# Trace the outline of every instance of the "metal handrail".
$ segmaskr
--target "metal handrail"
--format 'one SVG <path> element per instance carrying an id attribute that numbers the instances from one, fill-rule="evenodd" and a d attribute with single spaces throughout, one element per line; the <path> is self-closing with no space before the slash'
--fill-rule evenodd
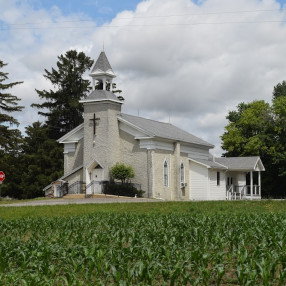
<path id="1" fill-rule="evenodd" d="M 82 181 L 75 181 L 75 182 L 68 186 L 68 193 L 71 194 L 79 194 L 83 193 L 83 187 L 82 189 L 83 183 Z"/>

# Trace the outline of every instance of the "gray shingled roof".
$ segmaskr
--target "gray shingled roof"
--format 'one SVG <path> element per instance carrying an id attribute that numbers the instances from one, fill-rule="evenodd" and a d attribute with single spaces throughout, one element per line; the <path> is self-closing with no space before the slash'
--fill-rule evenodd
<path id="1" fill-rule="evenodd" d="M 215 158 L 215 161 L 227 167 L 228 167 L 229 170 L 254 170 L 258 161 L 260 160 L 260 157 L 256 156 L 252 156 L 254 157 L 227 157 Z"/>
<path id="2" fill-rule="evenodd" d="M 104 72 L 109 71 L 107 70 L 111 70 L 113 71 L 109 62 L 104 51 L 102 51 L 99 56 L 92 70 L 92 73 L 96 70 L 98 69 Z"/>
<path id="3" fill-rule="evenodd" d="M 201 145 L 211 148 L 215 146 L 185 131 L 169 123 L 165 123 L 144 118 L 125 114 L 120 114 L 119 119 L 120 121 L 120 118 L 139 128 L 144 132 L 145 132 L 150 136 L 169 139 L 183 142 Z"/>
<path id="4" fill-rule="evenodd" d="M 83 168 L 83 165 L 81 165 L 71 171 L 65 175 L 64 175 L 57 180 L 58 181 L 63 180 L 67 177 L 71 175 L 79 170 Z M 48 185 L 42 190 L 45 191 L 52 187 L 52 183 Z"/>
<path id="5" fill-rule="evenodd" d="M 191 158 L 190 159 L 197 162 L 198 162 L 207 166 L 211 168 L 218 169 L 227 170 L 227 167 L 220 164 L 211 160 L 200 159 L 194 158 L 195 159 Z"/>
<path id="6" fill-rule="evenodd" d="M 122 103 L 115 95 L 113 92 L 105 90 L 94 90 L 84 99 L 79 102 L 81 102 L 93 100 L 113 100 Z"/>

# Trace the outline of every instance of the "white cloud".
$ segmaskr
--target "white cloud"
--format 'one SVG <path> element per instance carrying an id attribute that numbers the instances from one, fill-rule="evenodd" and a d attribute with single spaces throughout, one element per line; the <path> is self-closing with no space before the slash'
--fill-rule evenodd
<path id="1" fill-rule="evenodd" d="M 127 113 L 137 114 L 139 109 L 140 115 L 159 120 L 169 121 L 169 115 L 171 122 L 216 145 L 215 153 L 221 153 L 219 138 L 227 122 L 225 118 L 228 111 L 234 109 L 239 102 L 257 99 L 271 100 L 273 86 L 285 79 L 286 67 L 284 57 L 286 46 L 286 25 L 278 21 L 286 20 L 285 10 L 279 11 L 279 3 L 273 0 L 238 0 L 234 1 L 224 0 L 206 0 L 197 5 L 188 0 L 154 0 L 142 1 L 137 7 L 136 11 L 123 11 L 104 27 L 96 27 L 96 22 L 66 22 L 86 19 L 86 15 L 74 13 L 68 16 L 63 16 L 59 8 L 54 7 L 50 10 L 36 10 L 28 4 L 21 4 L 17 1 L 0 1 L 2 10 L 0 20 L 5 23 L 16 23 L 41 22 L 30 27 L 45 27 L 45 29 L 3 31 L 0 48 L 1 59 L 9 64 L 5 69 L 10 75 L 11 80 L 24 80 L 25 84 L 15 90 L 16 95 L 22 98 L 22 104 L 28 106 L 33 102 L 38 102 L 38 97 L 34 89 L 44 89 L 50 86 L 43 76 L 44 70 L 55 66 L 57 56 L 72 48 L 84 51 L 93 58 L 97 57 L 104 43 L 106 53 L 113 68 L 118 76 L 116 81 L 126 100 L 123 111 Z M 21 117 L 24 125 L 38 112 L 27 107 L 27 111 Z M 62 27 L 90 27 L 82 30 Z M 23 26 L 12 26 L 22 28 L 28 27 Z"/>

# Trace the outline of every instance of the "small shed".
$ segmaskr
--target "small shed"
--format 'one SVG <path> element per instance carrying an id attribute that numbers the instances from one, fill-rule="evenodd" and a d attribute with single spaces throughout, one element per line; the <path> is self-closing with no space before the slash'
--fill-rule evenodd
<path id="1" fill-rule="evenodd" d="M 51 183 L 51 185 L 47 186 L 45 190 L 44 188 L 46 198 L 47 197 L 56 198 L 63 197 L 66 193 L 67 195 L 68 189 L 68 182 L 67 182 L 63 180 L 59 179 Z"/>

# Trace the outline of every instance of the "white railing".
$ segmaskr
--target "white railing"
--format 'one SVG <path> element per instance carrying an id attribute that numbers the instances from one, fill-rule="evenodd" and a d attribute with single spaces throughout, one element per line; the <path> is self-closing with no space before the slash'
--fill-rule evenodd
<path id="1" fill-rule="evenodd" d="M 231 186 L 227 186 L 226 195 L 226 200 L 236 200 L 246 198 L 252 198 L 252 197 L 256 198 L 260 198 L 261 196 L 261 189 L 259 185 L 253 185 L 252 188 L 252 193 L 251 190 L 251 185 L 243 185 L 237 186 L 229 185 Z"/>
<path id="2" fill-rule="evenodd" d="M 261 196 L 261 189 L 259 185 L 253 185 L 252 194 L 251 193 L 251 185 L 246 185 L 246 196 Z"/>
<path id="3" fill-rule="evenodd" d="M 226 199 L 229 200 L 233 200 L 242 199 L 243 193 L 244 192 L 238 191 L 237 191 L 235 187 L 232 185 L 230 185 L 227 190 L 226 193 Z"/>
<path id="4" fill-rule="evenodd" d="M 233 185 L 230 185 L 228 189 L 226 191 L 226 200 L 231 200 L 232 198 L 233 189 Z"/>

